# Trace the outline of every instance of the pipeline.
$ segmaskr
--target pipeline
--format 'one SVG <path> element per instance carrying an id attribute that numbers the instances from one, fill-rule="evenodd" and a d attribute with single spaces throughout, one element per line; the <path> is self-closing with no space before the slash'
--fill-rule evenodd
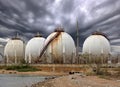
<path id="1" fill-rule="evenodd" d="M 56 32 L 56 33 L 47 43 L 43 48 L 41 52 L 38 60 L 40 59 L 49 45 L 53 40 L 59 36 L 61 32 Z"/>

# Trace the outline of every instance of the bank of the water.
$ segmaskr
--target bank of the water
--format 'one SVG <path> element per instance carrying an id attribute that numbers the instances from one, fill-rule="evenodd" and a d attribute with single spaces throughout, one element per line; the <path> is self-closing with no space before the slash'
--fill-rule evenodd
<path id="1" fill-rule="evenodd" d="M 37 75 L 42 76 L 59 76 L 68 74 L 69 73 L 57 72 L 51 72 L 43 71 L 39 71 L 29 72 L 31 71 L 27 72 L 20 72 L 12 70 L 0 70 L 0 74 L 10 74 L 23 75 L 35 75 L 39 76 Z"/>
<path id="2" fill-rule="evenodd" d="M 9 74 L 0 74 L 0 87 L 29 87 L 33 84 L 35 83 L 44 81 L 46 77 L 49 77 L 47 76 L 39 76 L 35 75 L 37 76 L 33 75 L 23 75 Z"/>
<path id="3" fill-rule="evenodd" d="M 40 82 L 37 83 L 32 85 L 31 87 L 120 87 L 120 80 L 109 80 L 100 78 L 96 76 L 86 76 L 77 74 L 75 75 L 71 75 L 59 77 L 54 79 L 50 79 L 46 81 Z"/>

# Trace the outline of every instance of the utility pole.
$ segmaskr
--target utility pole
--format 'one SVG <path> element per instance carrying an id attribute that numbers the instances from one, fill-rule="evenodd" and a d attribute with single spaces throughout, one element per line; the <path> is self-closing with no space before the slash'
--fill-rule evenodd
<path id="1" fill-rule="evenodd" d="M 79 30 L 78 19 L 76 22 L 76 32 L 77 30 L 76 35 L 77 35 L 76 38 L 77 39 L 76 42 L 76 56 L 78 64 L 79 64 Z"/>

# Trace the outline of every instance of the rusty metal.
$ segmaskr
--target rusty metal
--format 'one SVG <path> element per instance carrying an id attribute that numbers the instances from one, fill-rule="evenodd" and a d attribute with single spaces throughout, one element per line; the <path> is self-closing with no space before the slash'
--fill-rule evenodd
<path id="1" fill-rule="evenodd" d="M 104 36 L 108 41 L 109 39 L 106 34 L 105 34 L 101 32 L 95 31 L 95 32 L 91 34 L 93 35 L 99 35 Z"/>
<path id="2" fill-rule="evenodd" d="M 10 38 L 13 40 L 21 40 L 21 39 L 18 34 L 17 32 L 15 36 L 16 37 Z"/>
<path id="3" fill-rule="evenodd" d="M 60 27 L 56 28 L 54 32 L 64 32 L 64 29 Z"/>
<path id="4" fill-rule="evenodd" d="M 57 28 L 54 33 L 50 34 L 47 39 L 46 38 L 45 44 L 43 48 L 40 53 L 40 55 L 37 61 L 36 61 L 37 63 L 42 62 L 42 58 L 44 58 L 45 58 L 45 57 L 42 57 L 45 55 L 46 56 L 46 61 L 48 63 L 63 63 L 63 61 L 67 63 L 70 61 L 71 61 L 71 57 L 73 53 L 73 49 L 75 54 L 76 50 L 75 49 L 75 45 L 74 41 L 70 35 L 65 32 L 64 32 L 62 28 Z"/>
<path id="5" fill-rule="evenodd" d="M 53 55 L 54 61 L 55 63 L 62 62 L 62 58 L 60 58 L 61 56 L 60 52 L 58 50 L 60 49 L 57 48 L 59 43 L 61 43 L 61 40 L 59 39 L 62 39 L 62 33 L 60 33 L 59 36 L 56 37 L 51 43 L 52 57 Z M 59 32 L 61 32 L 60 30 Z M 59 58 L 59 59 L 58 60 L 58 58 Z"/>
<path id="6" fill-rule="evenodd" d="M 38 31 L 37 34 L 33 37 L 43 37 Z"/>
<path id="7" fill-rule="evenodd" d="M 57 38 L 60 34 L 62 32 L 56 32 L 56 33 L 48 42 L 43 48 L 40 54 L 39 58 L 41 58 L 47 48 L 52 41 L 56 39 L 54 38 Z"/>
<path id="8" fill-rule="evenodd" d="M 59 63 L 69 63 L 72 61 L 72 57 L 71 59 L 73 52 L 75 55 L 76 50 L 75 49 L 75 45 L 74 41 L 70 35 L 65 32 L 61 32 L 59 36 L 52 41 L 47 48 L 45 54 L 47 57 L 47 63 L 56 63 L 54 64 Z M 46 40 L 46 44 L 54 35 L 58 32 L 53 32 L 55 33 L 50 34 Z"/>

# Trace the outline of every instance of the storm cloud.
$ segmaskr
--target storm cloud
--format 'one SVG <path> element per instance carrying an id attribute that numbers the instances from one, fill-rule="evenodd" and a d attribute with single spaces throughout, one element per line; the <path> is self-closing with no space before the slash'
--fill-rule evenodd
<path id="1" fill-rule="evenodd" d="M 7 39 L 12 37 L 18 32 L 22 38 L 26 41 L 30 39 L 32 37 L 38 32 L 42 33 L 44 37 L 47 37 L 50 33 L 54 31 L 55 28 L 62 25 L 63 28 L 64 26 L 64 30 L 70 34 L 71 34 L 75 41 L 76 34 L 75 36 L 76 30 L 76 23 L 77 19 L 79 23 L 80 43 L 80 46 L 82 46 L 84 40 L 93 32 L 98 30 L 106 34 L 110 40 L 110 43 L 113 45 L 120 45 L 120 0 L 0 0 L 0 37 L 6 40 Z"/>

